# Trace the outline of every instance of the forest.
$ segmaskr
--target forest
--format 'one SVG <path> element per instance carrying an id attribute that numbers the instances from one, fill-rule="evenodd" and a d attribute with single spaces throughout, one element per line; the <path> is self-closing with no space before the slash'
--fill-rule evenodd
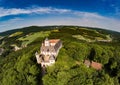
<path id="1" fill-rule="evenodd" d="M 76 26 L 46 26 L 40 27 L 36 26 L 33 26 L 29 27 L 8 31 L 1 33 L 0 34 L 0 48 L 4 49 L 0 56 L 0 85 L 120 85 L 120 33 L 118 32 L 108 30 L 104 30 L 99 28 L 95 28 Z M 48 39 L 61 39 L 63 46 L 60 50 L 55 64 L 46 68 L 47 72 L 43 77 L 41 74 L 42 69 L 41 67 L 37 62 L 35 57 L 35 53 L 36 51 L 40 51 L 40 48 L 41 44 L 46 37 L 48 37 Z M 92 61 L 98 62 L 102 64 L 102 68 L 101 70 L 97 70 L 91 67 L 87 67 L 84 63 L 85 58 L 86 59 Z M 15 49 L 15 47 L 21 48 L 19 49 Z"/>

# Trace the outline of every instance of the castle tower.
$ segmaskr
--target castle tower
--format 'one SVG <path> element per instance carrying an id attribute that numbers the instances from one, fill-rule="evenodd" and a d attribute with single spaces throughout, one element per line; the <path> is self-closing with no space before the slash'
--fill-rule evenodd
<path id="1" fill-rule="evenodd" d="M 50 43 L 47 37 L 44 42 L 45 44 L 45 46 L 50 46 Z"/>
<path id="2" fill-rule="evenodd" d="M 42 63 L 41 62 L 40 56 L 37 51 L 35 54 L 37 61 L 38 64 Z"/>

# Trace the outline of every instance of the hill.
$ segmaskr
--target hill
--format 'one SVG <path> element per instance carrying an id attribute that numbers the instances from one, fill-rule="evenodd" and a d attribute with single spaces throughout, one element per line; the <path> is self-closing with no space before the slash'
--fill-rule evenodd
<path id="1" fill-rule="evenodd" d="M 120 83 L 120 61 L 120 33 L 118 32 L 110 31 L 97 28 L 84 27 L 76 26 L 45 26 L 41 27 L 35 26 L 30 26 L 32 27 L 27 27 L 25 28 L 12 30 L 1 33 L 0 34 L 1 38 L 0 39 L 0 49 L 1 47 L 0 54 L 0 85 L 41 85 L 39 84 L 48 85 L 119 85 Z M 37 64 L 35 56 L 35 52 L 40 50 L 39 49 L 41 45 L 41 44 L 46 37 L 50 39 L 61 39 L 63 44 L 63 46 L 58 55 L 56 63 L 53 66 L 47 67 L 47 73 L 46 75 L 42 77 L 41 72 L 42 71 L 41 66 Z M 102 70 L 97 70 L 91 67 L 88 68 L 84 63 L 84 60 L 88 60 L 92 62 L 93 61 L 102 64 Z"/>

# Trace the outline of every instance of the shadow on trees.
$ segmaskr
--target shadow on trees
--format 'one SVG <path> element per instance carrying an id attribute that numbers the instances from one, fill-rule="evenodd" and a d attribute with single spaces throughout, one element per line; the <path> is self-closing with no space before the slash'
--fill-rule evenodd
<path id="1" fill-rule="evenodd" d="M 95 50 L 96 49 L 92 48 L 89 55 L 88 54 L 88 58 L 90 61 L 94 60 L 94 58 L 96 54 Z"/>

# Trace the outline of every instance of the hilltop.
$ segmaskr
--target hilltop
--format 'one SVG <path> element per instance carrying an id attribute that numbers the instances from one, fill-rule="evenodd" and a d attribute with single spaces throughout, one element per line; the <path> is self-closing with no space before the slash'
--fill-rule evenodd
<path id="1" fill-rule="evenodd" d="M 85 27 L 77 26 L 41 26 L 43 27 L 35 26 L 29 26 L 31 27 L 27 27 L 19 29 L 12 30 L 1 33 L 0 34 L 0 66 L 0 85 L 39 85 L 43 83 L 45 85 L 119 85 L 120 83 L 120 71 L 119 73 L 120 67 L 120 37 L 120 33 L 118 32 L 96 28 Z M 37 64 L 37 62 L 35 56 L 35 52 L 39 50 L 41 45 L 41 44 L 46 37 L 50 39 L 61 39 L 63 46 L 60 50 L 59 54 L 58 55 L 56 63 L 54 65 L 47 68 L 47 74 L 43 77 L 42 78 L 41 71 L 41 66 Z M 102 70 L 97 70 L 93 68 L 89 67 L 89 68 L 85 65 L 84 64 L 84 60 L 87 60 L 92 61 L 99 62 L 102 66 Z"/>

